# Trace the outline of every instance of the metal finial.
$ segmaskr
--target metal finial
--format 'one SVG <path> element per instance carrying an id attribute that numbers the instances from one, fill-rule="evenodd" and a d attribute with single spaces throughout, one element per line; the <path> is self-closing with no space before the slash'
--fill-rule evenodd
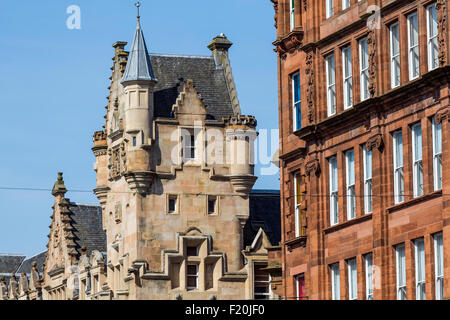
<path id="1" fill-rule="evenodd" d="M 140 1 L 139 1 L 135 3 L 135 5 L 137 8 L 137 18 L 139 22 L 140 20 L 140 9 L 141 5 Z"/>

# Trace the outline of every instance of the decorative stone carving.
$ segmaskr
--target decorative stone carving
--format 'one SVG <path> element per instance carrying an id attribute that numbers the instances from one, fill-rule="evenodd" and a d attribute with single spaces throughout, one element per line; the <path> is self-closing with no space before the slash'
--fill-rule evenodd
<path id="1" fill-rule="evenodd" d="M 126 147 L 125 142 L 122 142 L 119 146 L 108 150 L 109 157 L 109 167 L 108 165 L 110 179 L 115 179 L 121 177 L 126 171 Z"/>
<path id="2" fill-rule="evenodd" d="M 376 96 L 376 65 L 377 67 L 376 58 L 376 39 L 375 30 L 371 29 L 367 37 L 368 50 L 369 58 L 369 89 L 370 97 L 372 98 Z"/>
<path id="3" fill-rule="evenodd" d="M 292 53 L 299 49 L 299 48 L 302 44 L 303 36 L 304 32 L 301 30 L 297 30 L 295 29 L 286 36 L 285 37 L 278 40 L 273 43 L 276 47 L 275 51 L 279 53 L 281 58 L 285 60 L 287 52 L 292 54 Z"/>
<path id="4" fill-rule="evenodd" d="M 99 187 L 93 190 L 100 203 L 102 207 L 103 210 L 105 206 L 106 205 L 108 193 L 110 190 L 110 188 L 105 186 L 101 187 Z"/>
<path id="5" fill-rule="evenodd" d="M 19 286 L 20 288 L 20 292 L 21 294 L 25 294 L 29 292 L 29 287 L 28 280 L 27 276 L 25 272 L 22 272 L 21 276 L 20 277 L 20 282 Z"/>
<path id="6" fill-rule="evenodd" d="M 32 267 L 30 277 L 30 283 L 31 289 L 40 289 L 41 287 L 41 281 L 39 275 L 39 273 L 37 269 L 37 265 L 36 261 L 33 261 L 32 263 Z"/>
<path id="7" fill-rule="evenodd" d="M 303 10 L 307 11 L 305 10 L 308 9 L 308 0 L 303 0 Z"/>
<path id="8" fill-rule="evenodd" d="M 315 120 L 315 111 L 314 107 L 315 93 L 315 77 L 313 59 L 313 54 L 314 53 L 310 52 L 307 54 L 306 61 L 306 67 L 305 71 L 307 79 L 307 116 L 310 123 L 314 122 Z"/>
<path id="9" fill-rule="evenodd" d="M 271 0 L 272 4 L 273 3 L 275 13 L 274 17 L 275 23 L 274 25 L 276 29 L 278 25 L 278 0 Z"/>
<path id="10" fill-rule="evenodd" d="M 7 287 L 6 283 L 5 278 L 4 276 L 0 276 L 0 300 L 7 300 Z"/>
<path id="11" fill-rule="evenodd" d="M 441 67 L 447 64 L 447 35 L 448 34 L 447 27 L 447 0 L 437 0 L 436 5 L 437 14 L 438 18 L 438 40 L 439 53 L 438 55 L 440 68 Z"/>
<path id="12" fill-rule="evenodd" d="M 9 298 L 13 300 L 16 300 L 19 295 L 19 288 L 15 275 L 13 274 L 10 279 L 9 286 Z"/>
<path id="13" fill-rule="evenodd" d="M 320 161 L 317 159 L 315 159 L 308 162 L 307 163 L 305 167 L 306 174 L 309 176 L 311 176 L 311 174 L 314 174 L 317 178 L 320 174 L 321 170 L 320 165 Z"/>
<path id="14" fill-rule="evenodd" d="M 120 223 L 122 220 L 122 206 L 120 202 L 115 204 L 114 217 L 116 223 Z"/>
<path id="15" fill-rule="evenodd" d="M 437 112 L 435 116 L 435 120 L 437 124 L 440 124 L 444 121 L 442 120 L 448 119 L 446 120 L 450 121 L 450 107 L 446 107 L 446 108 L 441 109 Z"/>
<path id="16" fill-rule="evenodd" d="M 384 144 L 382 136 L 382 134 L 377 134 L 371 137 L 370 137 L 366 143 L 366 149 L 369 151 L 371 151 L 376 148 L 377 149 L 381 152 L 383 150 Z"/>

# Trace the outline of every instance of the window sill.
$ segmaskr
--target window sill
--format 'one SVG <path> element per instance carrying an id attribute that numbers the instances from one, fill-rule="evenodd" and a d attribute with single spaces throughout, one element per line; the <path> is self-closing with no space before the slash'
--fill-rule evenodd
<path id="1" fill-rule="evenodd" d="M 284 245 L 288 247 L 289 252 L 291 252 L 293 249 L 302 246 L 300 247 L 305 247 L 307 238 L 306 236 L 300 236 L 295 238 L 284 242 Z"/>
<path id="2" fill-rule="evenodd" d="M 350 226 L 361 223 L 365 221 L 373 219 L 372 218 L 372 213 L 370 213 L 359 217 L 331 226 L 323 230 L 323 231 L 325 234 L 337 231 Z"/>
<path id="3" fill-rule="evenodd" d="M 393 206 L 389 207 L 386 209 L 387 213 L 390 213 L 404 209 L 423 202 L 437 198 L 442 196 L 442 190 L 438 190 L 428 194 L 400 203 Z"/>

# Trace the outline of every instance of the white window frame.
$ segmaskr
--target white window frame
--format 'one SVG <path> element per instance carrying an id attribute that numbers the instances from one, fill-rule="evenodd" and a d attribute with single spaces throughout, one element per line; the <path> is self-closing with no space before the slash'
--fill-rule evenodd
<path id="1" fill-rule="evenodd" d="M 335 263 L 335 264 L 330 265 L 331 277 L 332 301 L 333 300 L 340 300 L 340 276 L 339 263 Z"/>
<path id="2" fill-rule="evenodd" d="M 418 17 L 417 12 L 415 12 L 407 16 L 408 43 L 408 53 L 409 75 L 409 80 L 414 80 L 420 76 L 420 63 L 419 40 Z M 411 26 L 412 22 L 415 26 L 417 31 L 417 43 L 412 42 L 414 40 L 411 36 L 411 30 L 412 32 Z M 415 55 L 418 57 L 415 59 Z M 416 66 L 416 68 L 413 67 Z"/>
<path id="3" fill-rule="evenodd" d="M 334 15 L 334 0 L 325 0 L 325 8 L 326 20 Z"/>
<path id="4" fill-rule="evenodd" d="M 434 190 L 437 191 L 442 189 L 442 124 L 437 124 L 434 116 L 432 119 L 432 127 L 433 149 L 433 170 L 434 186 Z"/>
<path id="5" fill-rule="evenodd" d="M 295 237 L 300 237 L 301 233 L 301 223 L 300 219 L 301 213 L 301 203 L 298 203 L 298 195 L 300 191 L 297 187 L 298 177 L 301 173 L 295 173 L 294 176 L 294 188 L 295 216 Z"/>
<path id="6" fill-rule="evenodd" d="M 436 2 L 426 7 L 427 25 L 427 41 L 428 63 L 428 70 L 430 71 L 435 69 L 439 67 L 439 60 L 438 55 L 439 55 L 438 32 L 438 24 L 437 17 Z M 436 20 L 432 19 L 435 18 Z"/>
<path id="7" fill-rule="evenodd" d="M 406 267 L 405 250 L 405 246 L 404 244 L 400 244 L 395 247 L 396 257 L 396 282 L 397 300 L 406 300 Z"/>
<path id="8" fill-rule="evenodd" d="M 338 190 L 338 178 L 337 161 L 337 157 L 335 156 L 329 159 L 330 193 L 330 224 L 331 226 L 335 225 L 339 223 L 339 219 Z M 334 184 L 335 188 L 332 188 Z"/>
<path id="9" fill-rule="evenodd" d="M 344 108 L 345 109 L 352 107 L 353 103 L 353 98 L 352 71 L 351 48 L 350 44 L 342 49 L 342 60 L 343 86 Z"/>
<path id="10" fill-rule="evenodd" d="M 363 172 L 364 186 L 364 213 L 367 214 L 371 213 L 373 209 L 373 203 L 372 176 L 373 172 L 372 161 L 372 151 L 368 151 L 365 144 L 363 147 L 363 168 L 364 174 Z"/>
<path id="11" fill-rule="evenodd" d="M 357 300 L 358 298 L 358 290 L 357 283 L 358 279 L 357 274 L 357 262 L 356 258 L 352 258 L 352 259 L 347 260 L 348 272 L 348 284 L 349 300 Z"/>
<path id="12" fill-rule="evenodd" d="M 370 97 L 369 88 L 370 81 L 369 78 L 369 62 L 368 51 L 367 36 L 359 41 L 359 52 L 360 74 L 360 83 L 361 101 L 364 101 Z"/>
<path id="13" fill-rule="evenodd" d="M 291 77 L 292 98 L 293 110 L 293 131 L 297 131 L 297 130 L 301 129 L 301 101 L 300 80 L 300 73 L 296 71 Z M 300 95 L 298 101 L 295 100 L 295 92 L 296 88 L 295 86 L 295 82 L 294 78 L 298 75 L 299 95 Z M 300 123 L 298 123 L 297 111 L 300 112 Z"/>
<path id="14" fill-rule="evenodd" d="M 412 162 L 413 170 L 413 193 L 414 197 L 418 197 L 424 195 L 423 186 L 423 171 L 422 140 L 421 123 L 417 123 L 411 127 L 412 137 L 412 152 L 413 164 Z"/>
<path id="15" fill-rule="evenodd" d="M 404 199 L 404 181 L 403 158 L 403 143 L 402 130 L 398 130 L 393 133 L 393 153 L 394 175 L 394 198 L 395 204 L 403 203 Z M 396 156 L 400 155 L 400 159 Z M 396 150 L 400 148 L 401 146 L 401 150 Z"/>
<path id="16" fill-rule="evenodd" d="M 346 178 L 347 212 L 347 220 L 351 220 L 356 218 L 356 203 L 355 170 L 355 162 L 354 149 L 346 151 L 345 153 L 346 165 Z"/>
<path id="17" fill-rule="evenodd" d="M 202 133 L 202 128 L 198 127 L 180 127 L 180 135 L 182 138 L 182 145 L 181 143 L 182 151 L 182 162 L 186 164 L 186 163 L 191 164 L 199 164 L 201 161 L 201 140 L 203 136 Z M 186 137 L 190 137 L 189 143 L 186 142 Z M 191 137 L 193 137 L 194 144 L 192 145 Z M 195 157 L 192 158 L 192 149 Z M 191 150 L 191 152 L 187 153 L 187 150 Z"/>
<path id="18" fill-rule="evenodd" d="M 390 66 L 391 74 L 391 89 L 399 86 L 401 82 L 401 78 L 400 55 L 400 50 L 399 27 L 399 23 L 397 22 L 392 24 L 389 28 L 390 32 L 390 62 L 391 68 Z M 397 42 L 397 52 L 394 51 L 394 35 L 396 35 Z"/>
<path id="19" fill-rule="evenodd" d="M 444 262 L 443 239 L 443 233 L 441 232 L 433 235 L 434 245 L 435 269 L 435 300 L 442 300 L 444 297 Z"/>
<path id="20" fill-rule="evenodd" d="M 424 238 L 419 238 L 414 241 L 415 255 L 415 270 L 416 292 L 416 300 L 426 300 L 426 286 L 425 253 Z"/>
<path id="21" fill-rule="evenodd" d="M 289 0 L 290 4 L 290 31 L 292 31 L 295 27 L 295 0 Z"/>
<path id="22" fill-rule="evenodd" d="M 373 257 L 372 253 L 371 253 L 364 255 L 365 271 L 366 292 L 366 300 L 373 300 L 373 283 L 374 279 L 373 274 Z"/>
<path id="23" fill-rule="evenodd" d="M 336 114 L 336 77 L 335 58 L 334 54 L 330 54 L 325 58 L 326 62 L 327 89 L 327 102 L 328 116 L 332 116 L 332 115 Z"/>

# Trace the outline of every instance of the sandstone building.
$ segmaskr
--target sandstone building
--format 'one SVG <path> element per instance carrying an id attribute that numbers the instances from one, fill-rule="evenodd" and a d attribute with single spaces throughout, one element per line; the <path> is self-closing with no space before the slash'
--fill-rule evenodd
<path id="1" fill-rule="evenodd" d="M 271 0 L 275 9 L 277 39 L 274 43 L 278 57 L 282 233 L 281 247 L 270 251 L 274 290 L 287 299 L 442 299 L 450 296 L 450 230 L 448 224 L 450 213 L 450 176 L 449 55 L 448 2 L 444 0 L 419 1 L 387 0 Z"/>

